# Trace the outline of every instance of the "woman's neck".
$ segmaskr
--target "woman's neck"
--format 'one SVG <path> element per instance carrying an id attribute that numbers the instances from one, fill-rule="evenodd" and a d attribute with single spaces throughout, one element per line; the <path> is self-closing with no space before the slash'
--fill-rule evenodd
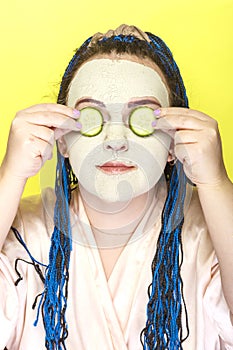
<path id="1" fill-rule="evenodd" d="M 90 223 L 95 240 L 96 248 L 98 248 L 107 280 L 109 278 L 119 257 L 133 235 L 134 239 L 141 238 L 143 233 L 148 231 L 148 228 L 152 227 L 155 222 L 161 213 L 162 207 L 160 201 L 165 199 L 166 190 L 161 191 L 162 185 L 158 184 L 148 192 L 144 194 L 134 198 L 128 203 L 119 202 L 115 203 L 107 203 L 87 192 L 79 184 L 79 189 L 73 192 L 71 205 L 74 212 L 78 214 L 79 210 L 78 205 L 78 199 L 80 195 L 85 211 Z M 143 224 L 143 221 L 145 217 L 145 221 Z"/>
<path id="2" fill-rule="evenodd" d="M 155 187 L 149 191 L 137 197 L 133 198 L 128 202 L 107 202 L 93 195 L 88 192 L 81 186 L 79 186 L 80 194 L 82 198 L 85 210 L 91 225 L 98 230 L 105 231 L 110 231 L 112 232 L 117 231 L 120 229 L 122 233 L 128 233 L 134 231 L 138 223 L 141 219 L 147 210 L 150 206 L 155 195 L 156 189 Z"/>

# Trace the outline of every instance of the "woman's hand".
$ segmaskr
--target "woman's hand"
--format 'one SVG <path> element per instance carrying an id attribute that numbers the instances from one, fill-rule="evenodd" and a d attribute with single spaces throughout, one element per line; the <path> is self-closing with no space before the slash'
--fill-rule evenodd
<path id="1" fill-rule="evenodd" d="M 79 131 L 80 129 L 80 124 L 75 120 L 79 117 L 79 112 L 66 106 L 57 104 L 38 104 L 18 112 L 12 123 L 9 136 L 6 154 L 2 166 L 2 171 L 10 175 L 14 178 L 25 181 L 28 178 L 34 175 L 39 171 L 46 160 L 51 159 L 55 140 L 64 135 L 72 130 Z"/>
<path id="2" fill-rule="evenodd" d="M 227 176 L 223 161 L 222 152 L 221 141 L 217 122 L 207 115 L 198 111 L 185 108 L 169 107 L 171 108 L 162 108 L 154 112 L 157 118 L 154 128 L 162 130 L 174 138 L 174 154 L 183 164 L 184 170 L 188 178 L 198 187 L 207 185 L 208 186 L 217 186 L 228 177 Z"/>

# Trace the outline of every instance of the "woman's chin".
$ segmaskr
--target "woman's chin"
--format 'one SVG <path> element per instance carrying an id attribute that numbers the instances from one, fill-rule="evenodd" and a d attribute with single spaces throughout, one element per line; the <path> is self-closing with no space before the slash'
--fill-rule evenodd
<path id="1" fill-rule="evenodd" d="M 123 210 L 127 208 L 133 200 L 137 198 L 142 195 L 148 194 L 153 186 L 149 189 L 148 186 L 135 189 L 126 182 L 120 182 L 116 189 L 107 187 L 107 185 L 101 189 L 90 191 L 90 188 L 80 185 L 80 190 L 82 197 L 89 207 L 91 207 L 96 210 L 102 210 L 106 212 L 106 209 L 110 213 L 115 213 Z"/>

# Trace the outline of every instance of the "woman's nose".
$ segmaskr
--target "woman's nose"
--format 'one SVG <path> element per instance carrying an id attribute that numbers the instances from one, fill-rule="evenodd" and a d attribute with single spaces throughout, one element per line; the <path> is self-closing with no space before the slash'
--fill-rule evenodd
<path id="1" fill-rule="evenodd" d="M 117 152 L 123 152 L 128 150 L 128 142 L 126 137 L 125 136 L 125 127 L 126 126 L 117 124 L 119 125 L 113 124 L 115 125 L 108 125 L 106 129 L 106 136 L 104 142 L 104 149 L 107 150 Z"/>
<path id="2" fill-rule="evenodd" d="M 124 138 L 121 138 L 117 139 L 110 139 L 105 141 L 104 144 L 104 149 L 107 150 L 117 152 L 123 152 L 128 150 L 128 143 L 126 139 Z"/>

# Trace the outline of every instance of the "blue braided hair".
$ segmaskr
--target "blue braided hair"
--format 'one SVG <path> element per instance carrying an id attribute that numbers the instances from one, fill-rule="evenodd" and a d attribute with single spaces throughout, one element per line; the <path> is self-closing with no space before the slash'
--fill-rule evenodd
<path id="1" fill-rule="evenodd" d="M 165 171 L 168 181 L 168 192 L 162 215 L 161 231 L 158 239 L 156 252 L 152 264 L 152 282 L 148 289 L 149 299 L 147 307 L 147 320 L 145 328 L 141 331 L 141 340 L 143 348 L 148 350 L 161 349 L 182 349 L 183 340 L 181 318 L 182 306 L 186 306 L 183 299 L 183 287 L 180 272 L 183 254 L 182 249 L 181 232 L 184 219 L 183 211 L 187 179 L 181 163 L 177 162 L 172 168 L 166 167 Z M 41 298 L 42 313 L 45 331 L 45 345 L 48 350 L 60 349 L 66 349 L 65 340 L 68 335 L 68 325 L 66 319 L 66 311 L 68 298 L 69 265 L 72 246 L 71 228 L 69 214 L 72 187 L 77 184 L 77 179 L 73 173 L 68 159 L 63 158 L 58 150 L 58 158 L 56 174 L 56 203 L 54 213 L 54 230 L 52 236 L 49 257 L 49 264 L 46 270 L 45 281 L 45 288 Z M 76 51 L 63 76 L 57 102 L 65 105 L 70 84 L 77 69 L 89 58 L 97 54 L 114 52 L 119 53 L 127 53 L 141 57 L 150 57 L 161 69 L 170 87 L 172 106 L 188 107 L 188 102 L 183 82 L 178 68 L 169 49 L 161 39 L 154 35 L 147 32 L 150 42 L 138 38 L 133 35 L 115 35 L 103 38 L 93 45 L 89 45 L 91 38 L 87 39 L 81 47 Z M 185 307 L 186 319 L 187 313 Z"/>

